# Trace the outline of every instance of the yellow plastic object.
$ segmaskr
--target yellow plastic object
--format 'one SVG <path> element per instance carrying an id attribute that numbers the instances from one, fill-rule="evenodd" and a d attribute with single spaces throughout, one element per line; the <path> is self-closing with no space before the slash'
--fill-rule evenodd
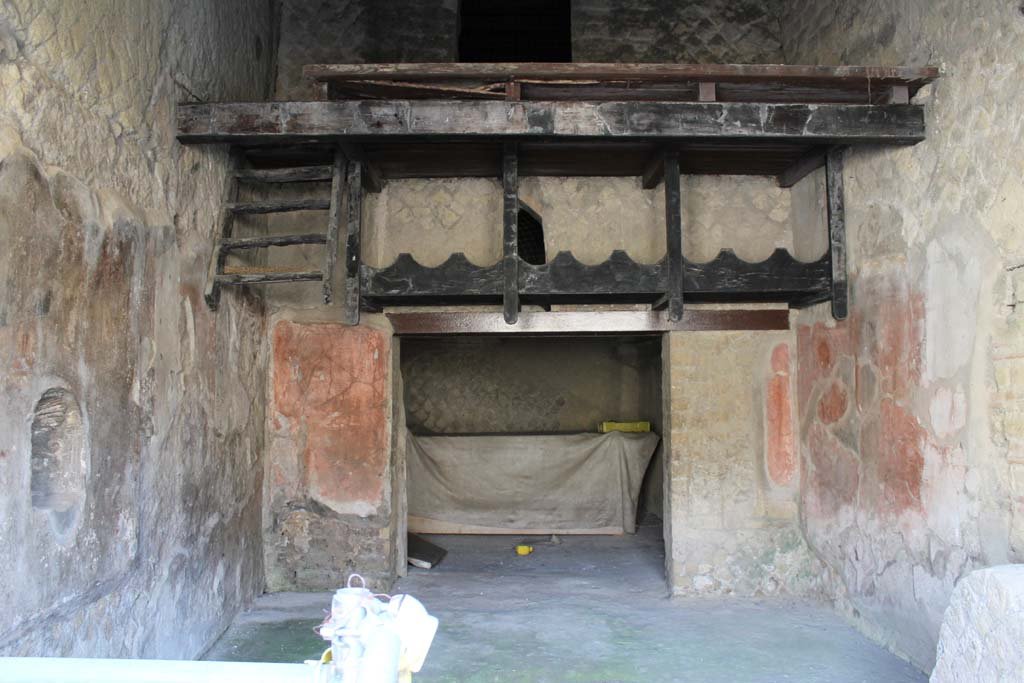
<path id="1" fill-rule="evenodd" d="M 599 432 L 606 433 L 614 431 L 623 432 L 629 432 L 638 433 L 651 431 L 651 424 L 647 421 L 621 422 L 608 421 L 600 423 Z"/>
<path id="2" fill-rule="evenodd" d="M 534 550 L 533 546 L 520 544 L 522 545 L 516 545 L 515 550 L 518 556 L 525 556 L 531 554 Z"/>

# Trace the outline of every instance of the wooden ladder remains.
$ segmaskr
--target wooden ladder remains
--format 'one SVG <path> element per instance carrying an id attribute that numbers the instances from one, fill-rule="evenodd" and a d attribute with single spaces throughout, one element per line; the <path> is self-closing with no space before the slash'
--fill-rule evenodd
<path id="1" fill-rule="evenodd" d="M 358 259 L 362 190 L 362 162 L 349 160 L 340 147 L 335 153 L 332 165 L 307 166 L 269 169 L 251 169 L 242 167 L 240 155 L 233 153 L 233 170 L 225 188 L 220 218 L 220 229 L 212 252 L 204 295 L 207 305 L 213 310 L 218 309 L 221 287 L 308 281 L 321 281 L 325 305 L 333 301 L 333 277 L 339 251 L 339 237 L 344 199 L 348 198 L 346 252 L 353 255 L 346 261 L 354 261 L 356 277 L 352 277 L 346 268 L 346 286 L 348 290 L 344 309 L 344 322 L 357 325 L 359 318 Z M 321 244 L 325 246 L 323 264 L 320 270 L 282 270 L 269 267 L 237 268 L 226 266 L 227 255 L 236 251 L 305 244 Z M 236 216 L 322 210 L 329 212 L 326 232 L 237 237 L 233 235 Z M 239 201 L 239 189 L 244 184 L 259 184 L 268 185 L 328 181 L 332 182 L 330 197 L 266 201 Z"/>

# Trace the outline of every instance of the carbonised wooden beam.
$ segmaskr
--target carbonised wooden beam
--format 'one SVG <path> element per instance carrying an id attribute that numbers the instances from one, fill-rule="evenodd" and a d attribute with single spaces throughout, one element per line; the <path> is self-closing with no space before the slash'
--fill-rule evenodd
<path id="1" fill-rule="evenodd" d="M 678 154 L 668 151 L 664 157 L 665 216 L 668 275 L 667 299 L 669 320 L 675 322 L 682 319 L 684 306 L 683 295 L 684 258 L 682 236 L 681 185 Z"/>
<path id="2" fill-rule="evenodd" d="M 784 309 L 722 310 L 689 308 L 680 321 L 670 321 L 666 312 L 642 311 L 592 311 L 522 312 L 516 324 L 510 326 L 499 312 L 451 312 L 411 313 L 391 312 L 386 314 L 397 336 L 469 335 L 531 335 L 536 336 L 557 335 L 568 336 L 612 334 L 659 334 L 671 331 L 764 330 L 789 330 L 789 311 Z"/>
<path id="3" fill-rule="evenodd" d="M 178 106 L 178 140 L 184 143 L 281 144 L 327 142 L 340 139 L 373 140 L 513 138 L 519 140 L 648 140 L 655 141 L 715 139 L 744 140 L 797 140 L 823 144 L 910 144 L 924 139 L 926 129 L 921 105 L 776 104 L 713 102 L 553 102 L 531 101 L 509 102 L 475 101 L 399 100 L 393 101 L 270 102 L 258 103 L 182 104 Z"/>
<path id="4" fill-rule="evenodd" d="M 267 169 L 244 169 L 236 172 L 236 178 L 241 181 L 267 183 L 297 183 L 327 181 L 332 180 L 332 167 L 328 165 L 315 165 L 289 168 Z"/>
<path id="5" fill-rule="evenodd" d="M 663 150 L 657 150 L 646 163 L 641 178 L 641 185 L 643 189 L 654 189 L 660 184 L 664 176 L 664 154 Z"/>
<path id="6" fill-rule="evenodd" d="M 220 283 L 217 278 L 222 273 L 228 252 L 223 248 L 224 241 L 230 238 L 233 233 L 233 226 L 235 214 L 229 208 L 231 204 L 237 201 L 239 194 L 239 184 L 237 178 L 232 175 L 227 178 L 222 197 L 219 220 L 204 290 L 204 298 L 210 310 L 216 310 L 220 300 Z M 232 173 L 237 170 L 241 162 L 241 156 L 235 149 L 229 152 L 229 163 L 232 169 Z"/>
<path id="7" fill-rule="evenodd" d="M 339 145 L 342 151 L 349 160 L 362 162 L 363 168 L 363 188 L 366 192 L 375 193 L 381 192 L 386 181 L 383 175 L 376 166 L 368 163 L 365 153 L 361 146 L 354 143 L 342 141 Z"/>
<path id="8" fill-rule="evenodd" d="M 848 293 L 845 224 L 843 165 L 843 155 L 845 150 L 841 148 L 833 148 L 828 151 L 826 163 L 827 212 L 829 234 L 832 283 L 831 305 L 833 317 L 838 320 L 846 319 L 848 310 Z"/>
<path id="9" fill-rule="evenodd" d="M 324 244 L 327 240 L 327 235 L 320 233 L 310 233 L 306 234 L 285 234 L 221 239 L 221 250 L 230 251 L 263 248 L 267 247 L 288 246 L 304 244 Z"/>
<path id="10" fill-rule="evenodd" d="M 791 188 L 802 179 L 825 164 L 826 150 L 818 148 L 815 148 L 805 154 L 777 177 L 777 183 L 780 188 Z"/>
<path id="11" fill-rule="evenodd" d="M 330 304 L 333 297 L 334 271 L 339 249 L 339 237 L 347 169 L 347 160 L 340 146 L 335 152 L 331 173 L 332 184 L 328 225 L 325 237 L 325 256 L 324 277 L 322 285 L 322 291 L 325 304 Z"/>
<path id="12" fill-rule="evenodd" d="M 345 254 L 345 302 L 342 321 L 350 325 L 358 325 L 360 314 L 360 300 L 361 296 L 359 275 L 361 256 L 362 192 L 363 194 L 362 173 L 362 163 L 358 161 L 350 161 L 348 167 L 347 190 L 347 236 Z"/>
<path id="13" fill-rule="evenodd" d="M 505 322 L 510 325 L 515 324 L 519 314 L 519 294 L 518 217 L 519 209 L 518 186 L 518 153 L 515 143 L 505 143 L 503 150 L 503 258 L 502 266 L 503 276 L 503 312 Z"/>
<path id="14" fill-rule="evenodd" d="M 753 82 L 767 80 L 784 81 L 796 84 L 869 80 L 875 84 L 899 84 L 922 85 L 939 77 L 937 67 L 869 66 L 834 66 L 746 64 L 542 63 L 393 63 L 389 64 L 307 64 L 303 70 L 304 77 L 316 80 L 397 80 L 410 81 L 444 79 L 478 79 L 502 81 L 514 78 L 522 79 L 561 80 L 567 79 L 620 80 L 643 82 L 660 82 L 685 80 L 739 82 Z"/>

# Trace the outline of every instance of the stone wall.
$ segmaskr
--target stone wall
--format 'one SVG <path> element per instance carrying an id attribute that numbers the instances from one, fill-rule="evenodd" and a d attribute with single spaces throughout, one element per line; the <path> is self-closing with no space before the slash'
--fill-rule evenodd
<path id="1" fill-rule="evenodd" d="M 934 683 L 974 683 L 978 681 L 1011 681 L 1020 678 L 1024 670 L 1024 650 L 1019 646 L 1024 640 L 1024 565 L 1017 564 L 992 567 L 972 572 L 958 583 L 954 590 L 942 624 L 937 650 L 937 662 L 930 680 Z"/>
<path id="2" fill-rule="evenodd" d="M 1012 151 L 1023 144 L 1020 71 L 1024 68 L 1024 20 L 1017 3 L 874 0 L 862 3 L 792 1 L 785 6 L 783 45 L 787 63 L 940 64 L 944 76 L 916 98 L 927 106 L 928 140 L 912 148 L 856 150 L 847 156 L 846 199 L 852 306 L 848 322 L 834 324 L 823 309 L 800 316 L 797 347 L 799 424 L 805 474 L 802 496 L 806 537 L 829 570 L 831 593 L 862 628 L 923 668 L 931 669 L 942 615 L 956 582 L 977 567 L 1024 560 L 1024 467 L 1020 449 L 1024 428 L 1020 382 L 1024 337 L 1021 333 L 1019 267 L 1024 261 L 1024 160 Z M 820 208 L 806 205 L 793 213 L 816 215 Z"/>
<path id="3" fill-rule="evenodd" d="M 664 337 L 663 378 L 665 409 L 664 445 L 667 462 L 665 494 L 671 514 L 665 526 L 667 573 L 674 595 L 814 595 L 820 588 L 820 567 L 802 538 L 798 522 L 797 497 L 801 480 L 793 436 L 793 377 L 791 371 L 792 335 L 787 332 L 705 332 L 670 334 Z"/>
<path id="4" fill-rule="evenodd" d="M 777 14 L 779 0 L 681 0 L 572 0 L 572 35 L 573 61 L 580 62 L 778 63 L 781 59 L 780 27 Z M 300 74 L 304 65 L 318 63 L 430 62 L 458 62 L 458 0 L 408 0 L 381 2 L 374 0 L 280 0 L 280 42 L 276 99 L 311 99 L 311 90 Z"/>
<path id="5" fill-rule="evenodd" d="M 0 351 L 0 567 L 0 654 L 175 658 L 197 656 L 262 587 L 259 522 L 263 440 L 264 332 L 260 302 L 250 296 L 230 297 L 216 315 L 208 311 L 200 296 L 226 171 L 222 151 L 180 147 L 174 140 L 174 102 L 194 96 L 207 100 L 256 99 L 267 97 L 273 45 L 269 2 L 73 2 L 14 0 L 0 4 Z"/>
<path id="6" fill-rule="evenodd" d="M 584 0 L 572 0 L 572 30 L 573 60 L 579 62 L 668 62 L 691 63 L 779 63 L 781 59 L 780 27 L 777 12 L 778 0 Z"/>
<path id="7" fill-rule="evenodd" d="M 391 492 L 404 466 L 400 457 L 392 454 L 393 444 L 400 444 L 405 435 L 392 432 L 393 343 L 390 329 L 375 315 L 354 328 L 338 324 L 337 318 L 287 315 L 271 318 L 271 363 L 268 392 L 267 485 L 264 494 L 264 539 L 268 590 L 332 590 L 344 584 L 349 574 L 357 571 L 380 590 L 387 590 L 396 572 L 396 528 L 405 523 L 397 513 L 404 502 L 395 500 Z M 397 569 L 404 570 L 404 557 Z"/>
<path id="8" fill-rule="evenodd" d="M 401 367 L 405 389 L 407 426 L 415 433 L 443 434 L 595 431 L 603 420 L 644 420 L 657 422 L 660 414 L 657 386 L 660 382 L 660 351 L 655 340 L 640 338 L 609 339 L 601 338 L 563 339 L 470 339 L 410 340 L 403 344 Z"/>

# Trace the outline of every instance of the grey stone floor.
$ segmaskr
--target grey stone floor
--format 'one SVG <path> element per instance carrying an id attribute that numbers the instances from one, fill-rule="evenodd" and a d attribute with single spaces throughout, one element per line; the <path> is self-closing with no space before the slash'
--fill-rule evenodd
<path id="1" fill-rule="evenodd" d="M 431 539 L 448 549 L 448 557 L 433 571 L 411 569 L 394 590 L 417 596 L 442 623 L 419 681 L 543 681 L 547 682 L 590 681 L 772 682 L 891 683 L 927 681 L 927 676 L 863 637 L 826 606 L 791 600 L 666 599 L 660 527 L 644 527 L 633 537 L 563 537 L 554 545 L 546 537 L 529 540 L 537 548 L 531 556 L 517 557 L 512 550 L 521 537 L 436 536 Z M 297 661 L 318 656 L 326 645 L 312 632 L 330 605 L 330 594 L 282 593 L 261 597 L 252 610 L 241 616 L 207 656 L 208 660 Z"/>

